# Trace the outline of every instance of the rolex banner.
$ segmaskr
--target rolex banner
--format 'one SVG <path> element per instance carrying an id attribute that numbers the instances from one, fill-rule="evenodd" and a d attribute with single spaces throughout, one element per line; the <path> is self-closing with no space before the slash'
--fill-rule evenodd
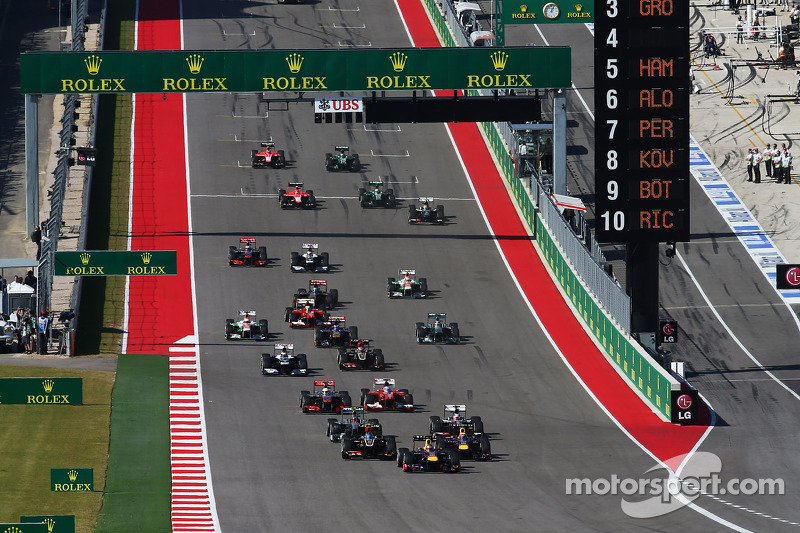
<path id="1" fill-rule="evenodd" d="M 55 469 L 51 469 L 51 491 L 58 492 L 90 492 L 94 490 L 93 483 L 93 468 L 81 468 Z"/>
<path id="2" fill-rule="evenodd" d="M 481 47 L 455 48 L 425 48 L 333 50 L 129 51 L 71 52 L 34 52 L 21 54 L 21 92 L 27 94 L 211 92 L 289 92 L 463 89 L 502 89 L 563 88 L 571 85 L 571 59 L 569 47 Z"/>
<path id="3" fill-rule="evenodd" d="M 526 0 L 504 0 L 502 16 L 504 24 L 542 24 L 565 23 L 594 23 L 594 0 L 580 2 L 576 1 Z"/>
<path id="4" fill-rule="evenodd" d="M 0 533 L 48 533 L 48 529 L 46 523 L 0 523 Z"/>
<path id="5" fill-rule="evenodd" d="M 54 405 L 82 405 L 82 378 L 0 378 L 0 404 Z"/>
<path id="6" fill-rule="evenodd" d="M 25 523 L 34 523 L 39 524 L 44 523 L 47 527 L 46 531 L 49 533 L 75 533 L 75 515 L 43 515 L 39 516 L 20 516 L 20 522 Z"/>
<path id="7" fill-rule="evenodd" d="M 56 251 L 55 256 L 55 276 L 114 276 L 137 275 L 177 275 L 177 255 L 175 251 L 60 251 Z"/>

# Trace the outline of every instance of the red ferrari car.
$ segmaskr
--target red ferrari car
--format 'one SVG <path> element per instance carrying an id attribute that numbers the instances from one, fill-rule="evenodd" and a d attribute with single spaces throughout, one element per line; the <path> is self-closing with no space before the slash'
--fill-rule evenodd
<path id="1" fill-rule="evenodd" d="M 329 319 L 327 313 L 322 309 L 315 308 L 314 303 L 314 299 L 310 298 L 303 299 L 301 298 L 296 300 L 295 308 L 287 307 L 285 310 L 285 321 L 289 323 L 289 328 L 313 328 Z"/>
<path id="2" fill-rule="evenodd" d="M 374 385 L 373 390 L 365 388 L 361 390 L 361 404 L 365 410 L 402 411 L 410 412 L 414 410 L 413 397 L 411 393 L 406 389 L 395 389 L 395 381 L 393 378 L 377 378 L 373 380 Z"/>

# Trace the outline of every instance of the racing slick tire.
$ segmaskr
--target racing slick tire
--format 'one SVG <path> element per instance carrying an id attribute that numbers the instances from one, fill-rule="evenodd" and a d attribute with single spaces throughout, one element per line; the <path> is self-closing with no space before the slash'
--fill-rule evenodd
<path id="1" fill-rule="evenodd" d="M 291 252 L 291 265 L 292 267 L 297 266 L 302 266 L 301 259 L 301 258 L 298 252 Z"/>
<path id="2" fill-rule="evenodd" d="M 286 194 L 286 190 L 281 188 L 278 191 L 278 196 L 279 204 L 282 208 L 284 204 L 283 202 L 284 196 Z"/>
<path id="3" fill-rule="evenodd" d="M 350 451 L 354 451 L 355 447 L 353 438 L 349 436 L 345 436 L 342 440 L 341 453 L 342 458 L 346 460 L 350 459 L 350 455 L 346 452 Z"/>
<path id="4" fill-rule="evenodd" d="M 403 470 L 409 473 L 413 472 L 414 458 L 414 454 L 411 450 L 405 449 L 404 450 L 402 462 Z"/>
<path id="5" fill-rule="evenodd" d="M 277 150 L 278 156 L 273 158 L 273 168 L 284 168 L 286 164 L 285 154 L 285 150 Z"/>
<path id="6" fill-rule="evenodd" d="M 415 325 L 415 334 L 418 343 L 422 343 L 425 335 L 425 327 L 424 323 L 418 321 Z"/>
<path id="7" fill-rule="evenodd" d="M 267 266 L 268 258 L 267 254 L 267 250 L 265 246 L 263 246 L 258 248 L 259 256 L 260 254 L 260 259 L 264 261 L 264 266 Z"/>
<path id="8" fill-rule="evenodd" d="M 441 432 L 443 428 L 442 421 L 439 416 L 430 416 L 430 420 L 429 429 L 431 434 Z"/>
<path id="9" fill-rule="evenodd" d="M 405 453 L 409 451 L 409 449 L 404 447 L 397 449 L 397 454 L 396 463 L 397 467 L 402 467 L 405 454 Z"/>
<path id="10" fill-rule="evenodd" d="M 388 196 L 385 204 L 387 208 L 393 208 L 395 207 L 397 202 L 394 193 L 392 189 L 390 189 L 388 193 Z"/>
<path id="11" fill-rule="evenodd" d="M 460 334 L 459 327 L 457 322 L 454 322 L 450 324 L 451 332 L 456 343 L 460 342 Z"/>
<path id="12" fill-rule="evenodd" d="M 408 208 L 408 221 L 410 224 L 413 223 L 413 220 L 416 219 L 416 207 L 413 205 L 409 205 Z"/>
<path id="13" fill-rule="evenodd" d="M 361 169 L 361 165 L 359 157 L 356 153 L 352 158 L 350 166 L 351 167 L 351 171 L 355 172 L 359 172 Z"/>
<path id="14" fill-rule="evenodd" d="M 262 338 L 261 339 L 262 341 L 266 341 L 269 334 L 268 325 L 268 321 L 265 319 L 261 319 L 263 320 L 259 320 L 260 332 Z"/>
<path id="15" fill-rule="evenodd" d="M 357 326 L 350 326 L 348 327 L 349 333 L 349 342 L 352 344 L 356 343 L 359 337 L 358 336 L 358 330 Z"/>
<path id="16" fill-rule="evenodd" d="M 327 298 L 329 307 L 335 307 L 338 303 L 338 289 L 331 289 L 328 293 L 328 297 Z"/>
<path id="17" fill-rule="evenodd" d="M 479 439 L 480 449 L 481 455 L 483 459 L 487 461 L 491 460 L 491 444 L 489 439 L 486 435 L 482 435 Z"/>
<path id="18" fill-rule="evenodd" d="M 447 454 L 448 456 L 448 463 L 453 467 L 460 467 L 460 456 L 456 450 L 449 450 Z M 453 473 L 452 471 L 451 469 L 451 473 Z"/>
<path id="19" fill-rule="evenodd" d="M 314 195 L 314 193 L 312 189 L 308 189 L 307 191 L 306 189 L 306 193 L 310 196 L 313 197 Z"/>
<path id="20" fill-rule="evenodd" d="M 359 188 L 358 191 L 358 199 L 362 207 L 366 207 L 364 199 L 366 193 L 366 189 L 364 188 Z"/>
<path id="21" fill-rule="evenodd" d="M 300 393 L 300 406 L 302 406 L 304 397 L 309 395 L 311 391 L 307 390 L 301 390 Z"/>
<path id="22" fill-rule="evenodd" d="M 320 254 L 321 258 L 321 265 L 324 267 L 329 267 L 329 253 L 327 252 L 323 252 Z"/>
<path id="23" fill-rule="evenodd" d="M 391 298 L 394 287 L 395 282 L 395 278 L 391 277 L 387 277 L 387 296 Z"/>
<path id="24" fill-rule="evenodd" d="M 413 411 L 414 409 L 414 402 L 413 395 L 407 393 L 405 396 L 404 400 L 404 404 L 406 405 L 410 405 L 412 407 L 408 410 Z"/>
<path id="25" fill-rule="evenodd" d="M 339 347 L 337 355 L 337 364 L 340 370 L 345 370 L 346 367 L 343 365 L 348 362 L 349 362 L 350 358 L 344 349 Z"/>
<path id="26" fill-rule="evenodd" d="M 229 260 L 235 260 L 237 257 L 237 248 L 234 246 L 229 246 Z"/>
<path id="27" fill-rule="evenodd" d="M 427 280 L 426 278 L 419 278 L 419 280 L 420 292 L 425 293 L 427 293 L 428 289 Z"/>
<path id="28" fill-rule="evenodd" d="M 469 418 L 473 425 L 473 432 L 475 433 L 484 434 L 484 426 L 482 420 L 480 416 L 473 416 Z"/>
<path id="29" fill-rule="evenodd" d="M 437 205 L 437 221 L 438 223 L 443 225 L 445 222 L 444 206 L 442 205 Z"/>
<path id="30" fill-rule="evenodd" d="M 301 409 L 303 413 L 309 413 L 308 405 L 309 406 L 311 405 L 313 401 L 311 397 L 307 394 L 306 394 L 302 396 L 301 401 Z"/>
<path id="31" fill-rule="evenodd" d="M 308 369 L 307 357 L 306 354 L 299 354 L 297 355 L 298 363 L 298 369 L 307 371 Z"/>
<path id="32" fill-rule="evenodd" d="M 378 370 L 382 371 L 385 370 L 385 360 L 381 349 L 375 349 L 374 352 L 375 359 L 374 370 Z"/>
<path id="33" fill-rule="evenodd" d="M 230 338 L 233 333 L 234 328 L 233 325 L 233 320 L 231 319 L 226 319 L 225 330 L 225 339 L 230 339 Z"/>
<path id="34" fill-rule="evenodd" d="M 315 330 L 314 343 L 315 346 L 320 346 L 322 341 L 323 335 L 323 330 L 322 326 L 315 326 Z"/>
<path id="35" fill-rule="evenodd" d="M 367 423 L 370 425 L 375 426 L 379 426 L 380 424 L 379 419 L 371 418 L 373 419 L 367 419 Z"/>
<path id="36" fill-rule="evenodd" d="M 387 455 L 380 458 L 383 460 L 389 460 L 396 461 L 398 454 L 396 443 L 396 439 L 394 435 L 385 437 L 386 445 L 386 449 Z"/>
<path id="37" fill-rule="evenodd" d="M 335 166 L 333 163 L 333 157 L 331 153 L 326 153 L 325 156 L 325 162 L 326 170 L 329 172 L 333 172 L 331 171 L 335 170 Z"/>
<path id="38" fill-rule="evenodd" d="M 308 204 L 307 203 L 308 208 L 314 209 L 316 206 L 317 205 L 315 196 L 314 195 L 310 195 L 309 197 Z"/>
<path id="39" fill-rule="evenodd" d="M 289 322 L 292 314 L 293 308 L 289 307 L 286 307 L 285 310 L 284 316 L 284 320 L 285 322 Z"/>
<path id="40" fill-rule="evenodd" d="M 348 391 L 341 391 L 344 393 L 341 395 L 342 401 L 343 408 L 344 407 L 352 407 L 352 402 L 351 398 L 347 392 Z"/>
<path id="41" fill-rule="evenodd" d="M 335 435 L 341 433 L 340 425 L 336 418 L 328 418 L 327 421 L 328 424 L 326 430 L 326 436 L 330 438 Z"/>
<path id="42" fill-rule="evenodd" d="M 365 404 L 369 391 L 370 390 L 366 388 L 362 388 L 361 390 L 360 388 L 360 405 L 363 407 Z"/>

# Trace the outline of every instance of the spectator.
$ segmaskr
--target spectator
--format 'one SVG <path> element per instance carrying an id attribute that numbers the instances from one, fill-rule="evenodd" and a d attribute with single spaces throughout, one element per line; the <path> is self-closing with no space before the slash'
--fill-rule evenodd
<path id="1" fill-rule="evenodd" d="M 32 270 L 28 270 L 26 277 L 24 279 L 24 284 L 29 286 L 36 290 L 37 283 L 37 279 L 34 275 Z"/>
<path id="2" fill-rule="evenodd" d="M 744 40 L 744 24 L 743 20 L 741 16 L 739 16 L 736 25 L 736 44 L 743 44 Z"/>
<path id="3" fill-rule="evenodd" d="M 33 353 L 33 330 L 31 318 L 26 316 L 23 320 L 21 331 L 21 336 L 22 344 L 24 348 L 24 353 L 29 354 Z"/>

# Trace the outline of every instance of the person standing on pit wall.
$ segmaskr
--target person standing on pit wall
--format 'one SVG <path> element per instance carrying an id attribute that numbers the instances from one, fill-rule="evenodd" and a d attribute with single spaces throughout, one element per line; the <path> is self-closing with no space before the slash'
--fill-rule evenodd
<path id="1" fill-rule="evenodd" d="M 753 150 L 749 149 L 747 154 L 745 158 L 745 162 L 747 170 L 748 177 L 747 181 L 750 182 L 753 180 L 753 163 L 754 157 Z"/>
<path id="2" fill-rule="evenodd" d="M 776 142 L 772 147 L 773 161 L 773 178 L 778 182 L 780 182 L 780 174 L 781 170 L 780 163 L 780 157 L 781 153 L 778 148 Z"/>
<path id="3" fill-rule="evenodd" d="M 42 311 L 40 316 L 37 321 L 37 331 L 38 353 L 41 355 L 47 355 L 47 343 L 48 341 L 47 336 L 50 325 L 50 320 L 47 315 L 47 311 Z"/>
<path id="4" fill-rule="evenodd" d="M 761 176 L 760 165 L 763 160 L 763 156 L 756 147 L 753 153 L 753 163 L 754 183 L 761 183 Z"/>

